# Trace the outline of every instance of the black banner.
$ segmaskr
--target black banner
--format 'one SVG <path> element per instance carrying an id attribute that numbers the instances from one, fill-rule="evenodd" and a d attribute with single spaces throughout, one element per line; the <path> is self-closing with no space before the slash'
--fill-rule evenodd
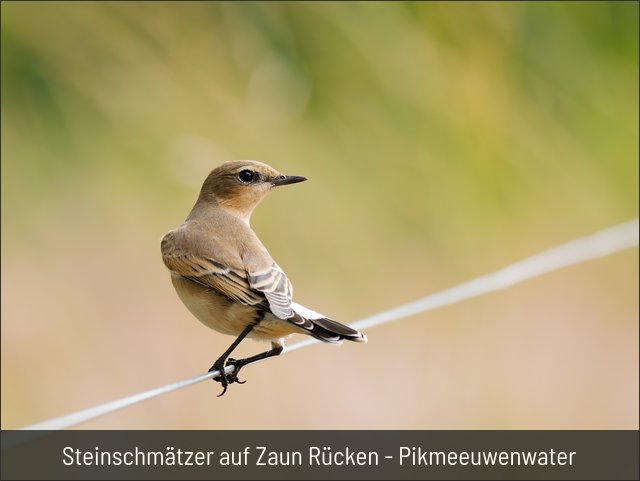
<path id="1" fill-rule="evenodd" d="M 1 479 L 233 479 L 244 480 L 332 479 L 337 480 L 382 479 L 412 480 L 423 479 L 595 479 L 610 480 L 639 479 L 639 431 L 68 431 L 54 432 L 32 431 L 2 431 Z"/>

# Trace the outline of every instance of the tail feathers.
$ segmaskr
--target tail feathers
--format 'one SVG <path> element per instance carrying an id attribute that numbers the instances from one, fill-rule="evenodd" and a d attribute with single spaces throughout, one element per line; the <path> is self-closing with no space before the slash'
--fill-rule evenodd
<path id="1" fill-rule="evenodd" d="M 310 320 L 314 325 L 314 329 L 310 334 L 319 339 L 328 342 L 340 342 L 342 340 L 346 340 L 356 342 L 367 342 L 367 337 L 362 333 L 345 325 L 328 318 Z M 338 338 L 337 341 L 328 340 Z M 314 333 L 314 330 L 318 335 L 317 337 Z"/>
<path id="2" fill-rule="evenodd" d="M 324 342 L 337 344 L 344 340 L 356 342 L 367 342 L 367 336 L 358 331 L 299 305 L 293 303 L 294 316 L 289 320 L 306 331 L 306 333 Z"/>

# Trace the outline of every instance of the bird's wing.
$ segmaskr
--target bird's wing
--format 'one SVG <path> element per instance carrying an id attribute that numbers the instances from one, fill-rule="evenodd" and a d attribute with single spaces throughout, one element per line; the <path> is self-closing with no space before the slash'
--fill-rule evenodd
<path id="1" fill-rule="evenodd" d="M 175 255 L 164 255 L 164 261 L 170 271 L 208 288 L 212 289 L 236 302 L 246 305 L 257 306 L 262 303 L 266 304 L 265 296 L 251 287 L 248 281 L 246 272 L 240 269 L 233 269 L 218 262 L 213 258 L 183 253 Z"/>
<path id="2" fill-rule="evenodd" d="M 282 270 L 264 250 L 264 255 L 253 257 L 249 256 L 244 262 L 238 258 L 235 262 L 239 265 L 232 267 L 219 261 L 213 251 L 216 249 L 207 249 L 205 255 L 201 245 L 198 253 L 182 248 L 179 236 L 170 233 L 163 238 L 162 245 L 163 261 L 170 271 L 220 293 L 235 301 L 245 305 L 258 306 L 269 310 L 277 317 L 283 319 L 291 318 L 294 314 L 291 307 L 292 295 L 292 285 Z"/>
<path id="3" fill-rule="evenodd" d="M 254 289 L 263 293 L 268 301 L 271 312 L 280 319 L 287 319 L 293 317 L 293 311 L 291 307 L 293 292 L 292 286 L 289 280 L 278 264 L 273 263 L 268 267 L 250 272 L 248 277 L 249 285 Z"/>

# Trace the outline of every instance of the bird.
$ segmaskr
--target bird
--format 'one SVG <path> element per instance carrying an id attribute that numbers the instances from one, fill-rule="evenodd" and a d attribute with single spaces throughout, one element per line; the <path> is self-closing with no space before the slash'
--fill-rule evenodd
<path id="1" fill-rule="evenodd" d="M 209 173 L 203 184 L 196 202 L 183 223 L 163 236 L 161 240 L 162 259 L 170 274 L 172 283 L 181 301 L 194 316 L 205 325 L 222 334 L 236 336 L 235 340 L 210 368 L 208 372 L 219 371 L 219 376 L 215 380 L 221 383 L 223 390 L 218 396 L 224 395 L 229 385 L 235 382 L 245 383 L 238 379 L 238 373 L 244 365 L 281 354 L 284 348 L 284 339 L 295 333 L 306 334 L 326 343 L 339 344 L 343 341 L 367 342 L 366 335 L 352 328 L 294 302 L 292 285 L 283 270 L 273 259 L 250 225 L 250 218 L 257 205 L 276 188 L 305 181 L 306 177 L 282 174 L 267 164 L 253 160 L 234 160 L 223 163 Z M 270 342 L 270 350 L 243 359 L 235 359 L 229 356 L 245 337 Z M 229 372 L 225 371 L 227 366 L 234 366 Z"/>

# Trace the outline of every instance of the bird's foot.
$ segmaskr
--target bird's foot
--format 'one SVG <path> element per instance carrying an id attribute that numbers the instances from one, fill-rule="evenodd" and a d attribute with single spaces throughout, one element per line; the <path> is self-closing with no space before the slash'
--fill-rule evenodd
<path id="1" fill-rule="evenodd" d="M 217 396 L 220 397 L 225 394 L 229 385 L 235 382 L 243 384 L 247 381 L 242 381 L 238 379 L 238 374 L 244 363 L 233 358 L 229 357 L 226 360 L 222 358 L 218 359 L 209 370 L 208 372 L 219 371 L 220 375 L 212 380 L 222 383 L 223 391 Z M 227 373 L 225 367 L 227 366 L 234 366 L 233 372 Z"/>
<path id="2" fill-rule="evenodd" d="M 240 370 L 245 364 L 242 360 L 237 360 L 231 357 L 227 359 L 226 365 L 232 365 L 234 368 L 233 372 L 227 374 L 227 379 L 229 384 L 235 383 L 243 384 L 247 381 L 242 381 L 238 378 L 238 374 Z"/>

